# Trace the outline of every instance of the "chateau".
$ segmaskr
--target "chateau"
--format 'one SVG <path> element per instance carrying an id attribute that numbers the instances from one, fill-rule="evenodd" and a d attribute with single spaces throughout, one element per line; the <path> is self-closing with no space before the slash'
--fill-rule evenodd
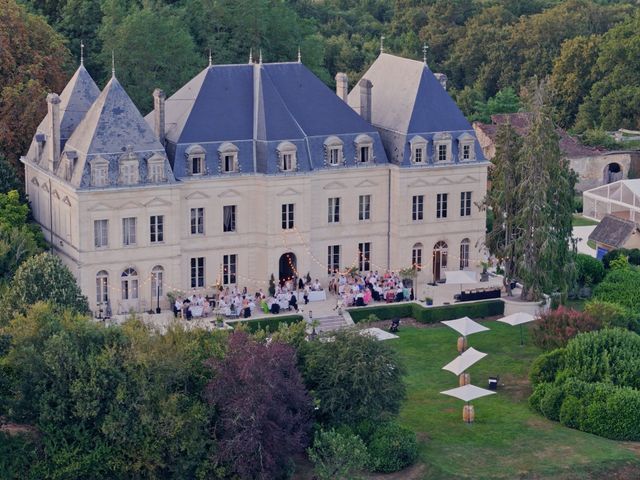
<path id="1" fill-rule="evenodd" d="M 270 275 L 280 280 L 308 274 L 325 282 L 331 272 L 356 268 L 362 271 L 417 268 L 419 285 L 443 279 L 445 270 L 479 268 L 485 233 L 485 214 L 475 205 L 486 195 L 487 163 L 471 126 L 427 64 L 382 53 L 350 93 L 346 74 L 337 74 L 335 94 L 300 62 L 210 65 L 170 97 L 159 90 L 153 92 L 154 110 L 143 118 L 114 75 L 101 92 L 82 64 L 61 94 L 47 95 L 48 111 L 24 157 L 26 188 L 36 218 L 56 253 L 73 272 L 94 309 L 110 307 L 114 314 L 167 306 L 166 293 L 172 290 L 209 292 L 218 284 L 266 290 Z"/>

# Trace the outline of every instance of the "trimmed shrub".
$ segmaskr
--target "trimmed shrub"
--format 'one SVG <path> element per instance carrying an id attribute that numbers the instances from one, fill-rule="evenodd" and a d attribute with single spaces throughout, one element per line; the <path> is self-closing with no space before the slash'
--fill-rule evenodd
<path id="1" fill-rule="evenodd" d="M 596 399 L 585 403 L 586 407 L 584 417 L 581 423 L 581 429 L 586 432 L 591 433 L 615 440 L 640 440 L 640 417 L 637 412 L 640 407 L 640 391 L 629 388 L 622 388 L 600 383 L 599 390 L 605 392 L 604 398 Z"/>
<path id="2" fill-rule="evenodd" d="M 250 333 L 254 333 L 261 329 L 270 332 L 276 332 L 278 329 L 280 324 L 285 324 L 290 325 L 302 321 L 303 317 L 300 315 L 290 315 L 288 316 L 275 317 L 266 319 L 246 320 L 231 323 L 231 325 L 239 323 L 247 327 L 247 329 Z"/>
<path id="3" fill-rule="evenodd" d="M 532 364 L 529 375 L 532 385 L 536 385 L 544 382 L 553 383 L 559 370 L 563 369 L 564 365 L 564 360 L 565 348 L 559 348 L 547 353 L 540 355 Z"/>
<path id="4" fill-rule="evenodd" d="M 598 300 L 592 300 L 585 305 L 584 312 L 600 322 L 603 328 L 611 328 L 618 327 L 628 329 L 636 332 L 640 332 L 640 323 L 636 315 L 627 308 L 614 303 Z"/>
<path id="5" fill-rule="evenodd" d="M 601 328 L 600 322 L 584 312 L 581 312 L 561 306 L 556 310 L 551 310 L 541 315 L 534 325 L 532 331 L 533 342 L 542 349 L 549 350 L 565 346 L 570 339 L 582 332 L 589 332 Z"/>
<path id="6" fill-rule="evenodd" d="M 588 255 L 578 253 L 575 258 L 576 272 L 577 276 L 576 280 L 580 286 L 591 286 L 596 285 L 602 281 L 605 275 L 605 270 L 603 264 L 595 258 Z"/>
<path id="7" fill-rule="evenodd" d="M 389 320 L 395 318 L 411 317 L 421 323 L 436 323 L 445 320 L 450 320 L 467 316 L 471 318 L 483 318 L 493 316 L 503 315 L 504 311 L 504 303 L 500 300 L 492 300 L 488 301 L 464 303 L 426 308 L 416 303 L 402 303 L 353 309 L 348 310 L 354 322 L 357 323 L 367 319 L 370 315 L 374 315 L 381 320 Z"/>
<path id="8" fill-rule="evenodd" d="M 580 400 L 576 397 L 572 395 L 565 396 L 565 398 L 560 409 L 559 420 L 561 424 L 570 428 L 578 429 L 580 428 L 583 411 L 583 406 Z"/>
<path id="9" fill-rule="evenodd" d="M 605 254 L 602 259 L 602 262 L 605 269 L 610 269 L 610 262 L 622 256 L 626 256 L 628 258 L 628 262 L 632 265 L 640 265 L 640 249 L 619 249 L 613 250 Z"/>
<path id="10" fill-rule="evenodd" d="M 548 383 L 539 383 L 534 389 L 531 396 L 529 398 L 529 405 L 531 409 L 542 414 L 540 406 L 542 398 L 546 395 L 547 391 L 551 388 L 552 384 Z"/>
<path id="11" fill-rule="evenodd" d="M 414 432 L 407 428 L 395 423 L 390 422 L 381 425 L 375 432 L 368 446 L 368 449 L 372 464 L 372 469 L 377 472 L 388 473 L 399 471 L 413 464 L 417 458 L 418 452 L 417 440 Z"/>
<path id="12" fill-rule="evenodd" d="M 591 332 L 580 335 L 568 343 L 564 357 L 565 363 L 564 369 L 567 375 L 588 382 L 609 382 L 615 385 L 640 388 L 640 335 L 627 330 L 617 329 L 606 329 L 598 332 Z"/>
<path id="13" fill-rule="evenodd" d="M 640 270 L 628 267 L 629 268 L 616 269 L 610 270 L 603 281 L 594 289 L 594 299 L 617 304 L 636 312 L 640 311 Z"/>
<path id="14" fill-rule="evenodd" d="M 539 408 L 541 413 L 546 417 L 557 422 L 560 417 L 560 411 L 564 398 L 564 393 L 562 387 L 557 385 L 550 385 L 546 390 L 544 394 L 540 399 Z"/>

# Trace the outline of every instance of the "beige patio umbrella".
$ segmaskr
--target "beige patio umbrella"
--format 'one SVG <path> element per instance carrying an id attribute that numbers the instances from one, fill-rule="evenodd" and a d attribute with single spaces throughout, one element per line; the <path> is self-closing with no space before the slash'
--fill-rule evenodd
<path id="1" fill-rule="evenodd" d="M 523 332 L 522 325 L 529 322 L 533 321 L 537 318 L 535 316 L 529 313 L 523 312 L 519 312 L 506 316 L 497 320 L 500 322 L 506 323 L 512 326 L 520 326 L 521 345 L 523 345 Z"/>
<path id="2" fill-rule="evenodd" d="M 475 415 L 473 406 L 469 402 L 482 397 L 497 393 L 495 392 L 469 384 L 460 387 L 440 392 L 442 394 L 454 397 L 464 401 L 465 405 L 463 408 L 463 420 L 467 423 L 473 423 Z"/>
<path id="3" fill-rule="evenodd" d="M 459 319 L 454 320 L 442 321 L 442 323 L 452 328 L 461 334 L 462 338 L 458 340 L 458 350 L 461 354 L 466 349 L 467 343 L 466 336 L 483 331 L 488 331 L 489 329 L 467 317 L 464 317 Z"/>
<path id="4" fill-rule="evenodd" d="M 443 367 L 443 369 L 451 372 L 458 376 L 465 372 L 466 370 L 478 361 L 486 356 L 488 354 L 475 350 L 472 346 L 448 364 Z"/>

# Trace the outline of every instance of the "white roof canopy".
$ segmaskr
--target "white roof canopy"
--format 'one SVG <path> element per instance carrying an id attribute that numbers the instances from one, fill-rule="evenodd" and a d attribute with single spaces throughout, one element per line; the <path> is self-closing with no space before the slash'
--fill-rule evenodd
<path id="1" fill-rule="evenodd" d="M 488 331 L 489 329 L 467 317 L 464 317 L 456 320 L 442 321 L 442 323 L 452 328 L 458 332 L 463 336 L 467 336 L 472 334 L 484 331 Z"/>
<path id="2" fill-rule="evenodd" d="M 470 384 L 449 390 L 443 391 L 439 393 L 454 397 L 464 401 L 469 402 L 475 399 L 490 395 L 497 393 L 496 392 L 485 389 Z"/>
<path id="3" fill-rule="evenodd" d="M 461 374 L 478 361 L 487 355 L 486 353 L 480 352 L 471 347 L 448 364 L 442 368 L 445 370 L 447 370 L 457 375 Z"/>
<path id="4" fill-rule="evenodd" d="M 515 326 L 534 321 L 536 317 L 531 314 L 524 312 L 519 312 L 506 316 L 497 320 L 510 325 Z"/>
<path id="5" fill-rule="evenodd" d="M 455 270 L 453 271 L 445 271 L 446 284 L 470 284 L 477 283 L 477 274 L 473 271 Z"/>

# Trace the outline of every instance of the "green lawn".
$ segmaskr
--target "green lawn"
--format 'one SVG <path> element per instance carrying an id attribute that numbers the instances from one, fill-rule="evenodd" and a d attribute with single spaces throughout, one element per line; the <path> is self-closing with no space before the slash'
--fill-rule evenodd
<path id="1" fill-rule="evenodd" d="M 484 323 L 492 330 L 470 336 L 469 345 L 489 355 L 470 369 L 472 384 L 486 388 L 488 376 L 499 375 L 504 386 L 499 389 L 498 394 L 475 401 L 476 421 L 473 425 L 464 424 L 461 417 L 463 402 L 437 393 L 443 390 L 457 387 L 457 377 L 441 368 L 456 356 L 456 332 L 446 327 L 422 328 L 401 328 L 400 339 L 391 341 L 399 351 L 407 367 L 408 399 L 401 412 L 400 421 L 415 430 L 421 442 L 421 459 L 426 465 L 425 479 L 583 479 L 602 478 L 608 470 L 626 467 L 625 475 L 632 471 L 631 475 L 617 478 L 640 478 L 640 457 L 631 451 L 634 446 L 608 440 L 563 427 L 530 411 L 527 405 L 530 388 L 528 382 L 528 369 L 531 361 L 541 352 L 529 342 L 525 331 L 525 347 L 519 346 L 519 329 L 493 321 Z"/>
<path id="2" fill-rule="evenodd" d="M 574 214 L 573 217 L 572 225 L 573 227 L 580 226 L 591 226 L 599 224 L 597 223 L 599 222 L 584 217 L 580 214 Z"/>

